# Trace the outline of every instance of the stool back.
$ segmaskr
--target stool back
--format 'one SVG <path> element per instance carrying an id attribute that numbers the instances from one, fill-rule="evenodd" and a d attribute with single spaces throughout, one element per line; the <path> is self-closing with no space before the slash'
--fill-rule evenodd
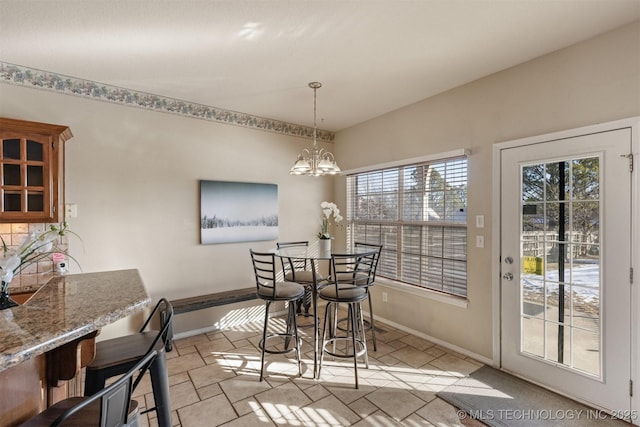
<path id="1" fill-rule="evenodd" d="M 369 252 L 358 254 L 332 254 L 331 261 L 331 282 L 335 287 L 336 293 L 341 289 L 356 286 L 368 286 L 373 284 L 378 251 L 374 250 Z"/>
<path id="2" fill-rule="evenodd" d="M 376 255 L 374 267 L 373 272 L 373 279 L 371 284 L 376 281 L 375 280 L 378 266 L 383 246 L 384 245 L 378 244 L 359 242 L 355 242 L 354 245 L 356 247 L 360 247 L 369 248 L 376 251 Z"/>
<path id="3" fill-rule="evenodd" d="M 260 298 L 276 300 L 276 292 L 277 274 L 275 260 L 275 255 L 271 253 L 258 252 L 250 249 L 250 253 L 252 261 L 256 282 L 256 290 L 257 294 Z"/>
<path id="4" fill-rule="evenodd" d="M 161 298 L 147 318 L 139 331 L 141 333 L 148 329 L 151 325 L 152 320 L 157 319 L 160 325 L 159 328 L 158 333 L 152 342 L 147 352 L 148 353 L 156 348 L 156 346 L 160 340 L 165 344 L 168 336 L 170 335 L 174 313 L 172 304 L 165 298 Z"/>
<path id="5" fill-rule="evenodd" d="M 291 281 L 296 281 L 296 276 L 295 278 L 296 271 L 304 271 L 308 269 L 309 262 L 305 259 L 301 259 L 287 258 L 281 257 L 282 268 L 284 276 L 286 277 L 288 273 L 291 273 Z M 296 241 L 292 242 L 277 242 L 276 244 L 278 249 L 285 247 L 304 246 L 309 246 L 309 241 Z"/>
<path id="6" fill-rule="evenodd" d="M 92 396 L 86 398 L 80 403 L 67 410 L 51 423 L 52 427 L 58 426 L 80 411 L 100 399 L 100 427 L 115 427 L 127 425 L 131 401 L 131 397 L 133 392 L 146 372 L 157 356 L 157 352 L 152 350 L 124 375 L 116 381 Z"/>

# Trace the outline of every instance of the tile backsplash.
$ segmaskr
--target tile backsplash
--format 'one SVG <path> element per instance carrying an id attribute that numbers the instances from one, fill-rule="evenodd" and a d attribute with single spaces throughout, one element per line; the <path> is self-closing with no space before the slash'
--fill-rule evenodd
<path id="1" fill-rule="evenodd" d="M 51 254 L 41 260 L 26 267 L 18 274 L 14 278 L 10 286 L 14 287 L 31 286 L 39 284 L 47 280 L 54 274 L 55 267 Z M 2 223 L 0 226 L 0 235 L 8 249 L 19 247 L 31 233 L 39 234 L 49 229 L 50 224 L 46 223 Z M 58 242 L 59 249 L 63 252 L 68 249 L 68 237 L 62 236 Z M 3 252 L 0 252 L 1 257 Z"/>

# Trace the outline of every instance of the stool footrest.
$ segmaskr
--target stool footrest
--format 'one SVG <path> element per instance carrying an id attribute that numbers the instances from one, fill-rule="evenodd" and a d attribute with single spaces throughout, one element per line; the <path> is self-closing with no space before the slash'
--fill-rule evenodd
<path id="1" fill-rule="evenodd" d="M 363 356 L 366 352 L 366 344 L 360 340 L 356 340 L 356 347 L 360 347 L 357 351 L 348 353 L 346 352 L 339 353 L 328 349 L 328 346 L 338 345 L 339 342 L 347 343 L 351 349 L 352 347 L 352 337 L 335 337 L 324 341 L 323 350 L 325 353 L 334 357 L 343 358 L 350 358 Z"/>
<path id="2" fill-rule="evenodd" d="M 266 338 L 267 341 L 274 338 L 285 338 L 285 347 L 291 344 L 286 342 L 289 340 L 294 341 L 294 345 L 290 348 L 287 348 L 280 350 L 267 349 L 264 345 L 263 339 L 262 341 L 261 339 L 258 345 L 260 349 L 267 353 L 272 354 L 284 354 L 296 351 L 295 338 L 294 334 L 286 334 L 282 333 L 280 334 L 276 334 L 268 335 Z"/>

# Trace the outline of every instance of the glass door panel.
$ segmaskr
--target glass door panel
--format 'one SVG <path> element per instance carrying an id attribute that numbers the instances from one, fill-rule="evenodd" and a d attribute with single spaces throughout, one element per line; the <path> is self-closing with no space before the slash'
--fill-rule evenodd
<path id="1" fill-rule="evenodd" d="M 522 271 L 521 277 L 522 297 L 521 321 L 523 325 L 521 351 L 599 377 L 601 361 L 600 318 L 600 302 L 601 283 L 599 274 L 600 256 L 598 241 L 600 203 L 598 198 L 599 180 L 599 156 L 580 159 L 567 159 L 522 167 L 521 199 L 523 203 L 521 235 Z M 588 347 L 589 357 L 571 358 L 574 354 L 584 352 Z M 532 318 L 536 319 L 535 326 L 528 324 Z M 580 351 L 573 351 L 576 346 Z"/>

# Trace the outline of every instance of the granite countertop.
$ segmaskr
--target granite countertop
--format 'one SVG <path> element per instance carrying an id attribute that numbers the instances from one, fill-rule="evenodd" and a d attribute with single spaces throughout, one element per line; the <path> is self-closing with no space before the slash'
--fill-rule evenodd
<path id="1" fill-rule="evenodd" d="M 10 295 L 14 295 L 26 293 L 34 293 L 50 280 L 55 275 L 52 270 L 48 272 L 35 274 L 33 273 L 24 274 L 26 273 L 17 274 L 13 279 L 9 285 L 8 292 L 9 290 Z"/>
<path id="2" fill-rule="evenodd" d="M 0 371 L 79 338 L 127 316 L 140 311 L 151 302 L 138 271 L 134 269 L 105 272 L 88 273 L 54 276 L 35 293 L 24 305 L 0 311 Z"/>

